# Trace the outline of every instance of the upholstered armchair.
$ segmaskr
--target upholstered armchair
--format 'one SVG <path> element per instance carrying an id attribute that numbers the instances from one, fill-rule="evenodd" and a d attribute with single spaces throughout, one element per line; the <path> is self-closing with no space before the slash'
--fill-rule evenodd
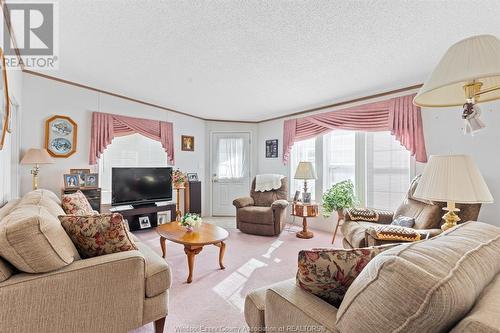
<path id="1" fill-rule="evenodd" d="M 239 198 L 234 200 L 233 204 L 236 208 L 236 214 L 237 228 L 244 233 L 266 236 L 275 236 L 280 234 L 284 226 L 286 219 L 286 211 L 288 204 L 287 198 L 288 192 L 288 181 L 286 177 L 281 180 L 281 186 L 279 189 L 262 192 L 255 191 L 256 180 L 254 178 L 252 182 L 250 197 Z"/>
<path id="2" fill-rule="evenodd" d="M 374 209 L 355 209 L 347 210 L 345 214 L 345 219 L 342 225 L 341 229 L 344 236 L 343 243 L 345 248 L 355 248 L 386 244 L 388 243 L 405 242 L 405 240 L 386 240 L 378 239 L 373 230 L 375 226 L 382 224 L 390 225 L 397 216 L 403 216 L 413 218 L 415 222 L 412 228 L 419 234 L 421 239 L 431 238 L 441 233 L 442 216 L 445 212 L 441 209 L 447 205 L 443 202 L 433 202 L 418 200 L 412 196 L 418 184 L 419 175 L 412 182 L 405 198 L 401 204 L 395 212 L 385 211 Z M 461 223 L 469 221 L 473 221 L 477 220 L 480 210 L 481 204 L 456 204 L 460 211 L 458 214 L 461 219 Z"/>

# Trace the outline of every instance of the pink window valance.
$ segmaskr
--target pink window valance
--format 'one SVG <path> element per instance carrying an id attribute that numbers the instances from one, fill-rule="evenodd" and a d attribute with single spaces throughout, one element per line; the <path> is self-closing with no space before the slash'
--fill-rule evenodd
<path id="1" fill-rule="evenodd" d="M 336 129 L 360 131 L 388 131 L 415 157 L 417 162 L 427 162 L 427 159 L 420 108 L 412 103 L 414 95 L 408 95 L 345 109 L 316 114 L 301 118 L 286 120 L 284 124 L 283 151 L 283 163 L 287 163 L 294 142 L 309 139 L 326 133 Z"/>
<path id="2" fill-rule="evenodd" d="M 89 161 L 90 165 L 95 165 L 106 148 L 112 141 L 114 137 L 127 135 L 137 133 L 145 136 L 149 138 L 160 142 L 166 153 L 171 164 L 174 164 L 173 124 L 169 122 L 137 118 L 97 112 L 93 112 L 92 117 L 91 142 L 90 145 L 90 156 Z"/>

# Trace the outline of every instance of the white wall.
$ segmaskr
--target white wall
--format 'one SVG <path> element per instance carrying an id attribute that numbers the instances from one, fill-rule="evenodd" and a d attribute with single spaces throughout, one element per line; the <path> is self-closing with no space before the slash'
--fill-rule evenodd
<path id="1" fill-rule="evenodd" d="M 60 193 L 63 183 L 62 175 L 72 168 L 88 168 L 91 121 L 91 112 L 97 111 L 143 118 L 169 121 L 174 123 L 175 167 L 187 172 L 198 172 L 201 181 L 204 181 L 205 169 L 205 147 L 203 143 L 205 136 L 205 121 L 151 107 L 138 103 L 65 84 L 31 75 L 25 73 L 23 86 L 26 98 L 22 118 L 22 131 L 21 154 L 33 147 L 39 148 L 44 146 L 44 128 L 45 120 L 54 115 L 65 115 L 71 117 L 78 125 L 78 139 L 77 152 L 69 158 L 57 158 L 55 164 L 41 166 L 39 186 Z M 182 134 L 195 136 L 195 152 L 181 152 L 180 139 Z M 22 167 L 21 190 L 22 194 L 31 190 L 31 176 L 29 172 L 29 167 Z M 203 212 L 207 211 L 207 204 L 203 201 Z M 93 167 L 93 171 L 97 171 L 97 167 Z"/>
<path id="2" fill-rule="evenodd" d="M 15 136 L 21 129 L 17 126 L 15 120 L 17 113 L 21 112 L 22 90 L 22 84 L 23 76 L 21 70 L 12 70 L 8 69 L 7 73 L 9 93 L 12 99 L 16 101 L 19 105 L 17 109 L 11 106 L 12 117 L 14 118 L 12 121 L 12 134 L 7 133 L 4 148 L 0 152 L 0 206 L 14 197 L 17 196 L 17 185 L 16 177 L 13 173 L 17 172 L 17 165 L 18 161 L 15 160 L 16 152 L 16 147 L 12 144 Z M 1 134 L 1 127 L 0 129 L 0 136 Z"/>
<path id="3" fill-rule="evenodd" d="M 461 129 L 463 125 L 460 107 L 441 109 L 423 109 L 422 114 L 427 152 L 429 156 L 433 154 L 468 154 L 474 159 L 497 203 L 483 205 L 479 219 L 482 221 L 500 226 L 500 157 L 498 153 L 500 142 L 500 102 L 480 104 L 483 114 L 482 118 L 488 127 L 475 136 L 463 135 Z M 281 173 L 289 176 L 289 168 L 282 163 L 283 119 L 261 123 L 258 130 L 259 136 L 258 140 L 259 150 L 258 157 L 259 173 Z M 265 140 L 279 138 L 279 159 L 271 159 L 265 158 Z M 332 230 L 336 216 L 332 216 L 327 222 L 323 218 L 311 219 L 311 227 L 321 229 Z M 425 165 L 417 162 L 417 173 L 421 173 Z"/>

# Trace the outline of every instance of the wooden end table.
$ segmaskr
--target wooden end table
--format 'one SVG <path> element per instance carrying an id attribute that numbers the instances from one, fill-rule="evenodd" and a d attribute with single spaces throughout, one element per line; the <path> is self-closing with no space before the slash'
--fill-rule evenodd
<path id="1" fill-rule="evenodd" d="M 185 227 L 180 226 L 178 222 L 172 222 L 166 224 L 160 225 L 156 230 L 160 236 L 160 242 L 163 259 L 166 255 L 166 240 L 172 241 L 172 242 L 184 245 L 184 251 L 187 256 L 189 273 L 187 280 L 187 283 L 191 283 L 193 278 L 194 259 L 196 255 L 200 253 L 205 245 L 213 245 L 219 247 L 219 265 L 221 269 L 225 269 L 223 263 L 223 259 L 226 247 L 224 241 L 230 234 L 223 228 L 210 224 L 202 223 L 201 226 L 190 232 L 187 231 Z"/>
<path id="2" fill-rule="evenodd" d="M 319 208 L 318 204 L 314 203 L 310 203 L 294 202 L 292 205 L 292 216 L 303 217 L 303 230 L 296 233 L 296 237 L 304 239 L 310 239 L 315 235 L 307 229 L 307 218 L 316 217 L 319 215 Z"/>

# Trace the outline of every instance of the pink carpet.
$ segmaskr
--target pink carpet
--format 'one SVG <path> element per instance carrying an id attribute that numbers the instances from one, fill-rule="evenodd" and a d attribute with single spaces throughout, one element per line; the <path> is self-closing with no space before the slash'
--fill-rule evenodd
<path id="1" fill-rule="evenodd" d="M 285 231 L 278 237 L 266 237 L 244 234 L 235 229 L 226 228 L 230 233 L 227 244 L 224 262 L 226 269 L 221 271 L 218 267 L 218 249 L 214 246 L 206 246 L 200 254 L 196 256 L 193 281 L 190 285 L 185 282 L 187 275 L 187 262 L 182 245 L 167 242 L 167 260 L 173 272 L 173 284 L 170 291 L 169 313 L 166 324 L 166 332 L 188 332 L 193 333 L 211 330 L 212 333 L 234 331 L 245 326 L 243 307 L 245 295 L 254 289 L 294 277 L 297 269 L 297 254 L 299 250 L 316 247 L 331 247 L 331 234 L 320 231 L 314 231 L 315 237 L 308 240 L 296 238 L 295 232 Z M 159 238 L 154 230 L 134 233 L 139 238 L 157 252 L 161 253 Z M 136 333 L 153 332 L 153 325 L 149 324 L 134 331 Z M 334 246 L 341 247 L 342 236 L 338 235 Z"/>

